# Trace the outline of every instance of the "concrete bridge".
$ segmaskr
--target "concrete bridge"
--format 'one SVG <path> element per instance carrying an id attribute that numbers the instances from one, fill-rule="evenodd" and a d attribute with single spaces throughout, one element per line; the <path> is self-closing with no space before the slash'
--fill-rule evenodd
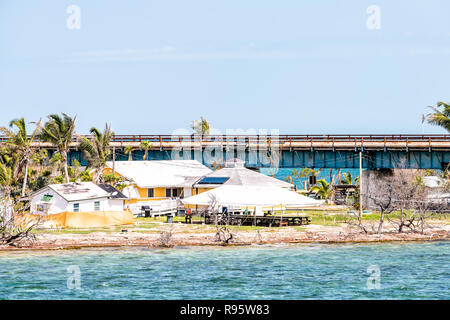
<path id="1" fill-rule="evenodd" d="M 272 167 L 276 166 L 289 168 L 298 167 L 323 168 L 359 168 L 359 153 L 362 153 L 362 165 L 364 169 L 399 168 L 441 169 L 450 164 L 450 135 L 287 135 L 265 136 L 261 135 L 239 136 L 219 135 L 203 136 L 187 135 L 183 136 L 163 135 L 115 135 L 112 139 L 111 144 L 117 161 L 127 160 L 129 156 L 124 153 L 124 147 L 130 146 L 136 149 L 132 152 L 133 160 L 141 160 L 144 154 L 140 147 L 141 141 L 149 141 L 151 146 L 148 152 L 148 160 L 191 159 L 195 159 L 207 165 L 214 163 L 220 163 L 227 159 L 240 158 L 246 161 L 246 165 L 252 167 Z M 69 155 L 70 161 L 77 160 L 85 164 L 82 154 L 77 148 L 77 138 L 74 138 Z M 34 143 L 36 147 L 52 150 L 53 146 L 37 139 Z M 5 137 L 0 137 L 0 143 L 5 141 Z"/>

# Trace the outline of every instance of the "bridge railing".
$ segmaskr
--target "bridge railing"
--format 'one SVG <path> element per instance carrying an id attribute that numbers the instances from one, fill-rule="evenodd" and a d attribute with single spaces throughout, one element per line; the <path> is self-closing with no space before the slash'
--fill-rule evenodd
<path id="1" fill-rule="evenodd" d="M 228 142 L 247 143 L 252 142 L 271 141 L 279 143 L 316 142 L 359 142 L 357 143 L 371 142 L 450 142 L 450 135 L 433 134 L 423 135 L 402 134 L 382 135 L 365 134 L 357 135 L 336 134 L 328 135 L 311 134 L 309 135 L 234 135 L 206 135 L 202 136 L 194 135 L 114 135 L 110 142 L 119 143 L 139 143 L 143 141 L 148 141 L 153 145 L 177 141 L 208 142 L 215 142 L 219 141 Z M 75 144 L 81 136 L 91 140 L 95 137 L 88 135 L 80 135 L 74 137 L 72 141 Z M 0 136 L 0 144 L 7 141 L 7 136 Z M 34 140 L 35 143 L 42 143 L 38 136 Z"/>

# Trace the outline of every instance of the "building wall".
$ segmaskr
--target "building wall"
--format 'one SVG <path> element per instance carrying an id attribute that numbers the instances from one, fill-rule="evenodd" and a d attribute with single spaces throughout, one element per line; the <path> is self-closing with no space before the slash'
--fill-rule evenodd
<path id="1" fill-rule="evenodd" d="M 192 188 L 192 195 L 195 195 L 200 194 L 207 191 L 214 189 L 212 188 Z"/>
<path id="2" fill-rule="evenodd" d="M 108 199 L 108 202 L 109 210 L 106 211 L 123 211 L 124 209 L 124 200 L 116 199 Z"/>
<path id="3" fill-rule="evenodd" d="M 54 191 L 53 190 L 49 188 L 45 188 L 40 192 L 34 195 L 31 200 L 30 206 L 30 213 L 34 214 L 36 213 L 40 213 L 37 207 L 41 200 L 44 195 L 51 195 L 53 196 L 52 200 L 49 205 L 47 213 L 50 214 L 54 214 L 66 211 L 67 205 L 67 201 Z"/>
<path id="4" fill-rule="evenodd" d="M 34 214 L 38 213 L 42 213 L 37 210 L 37 205 L 40 203 L 43 196 L 48 194 L 53 196 L 48 209 L 47 214 L 55 214 L 63 212 L 74 212 L 74 203 L 79 203 L 79 212 L 84 212 L 95 211 L 95 202 L 98 201 L 100 202 L 100 206 L 99 211 L 124 211 L 124 201 L 119 199 L 110 199 L 106 198 L 83 200 L 71 202 L 68 202 L 58 194 L 51 189 L 50 188 L 46 188 L 32 197 L 31 202 L 31 206 L 30 213 Z"/>
<path id="5" fill-rule="evenodd" d="M 192 193 L 193 189 L 191 188 L 183 188 L 184 197 L 186 198 L 191 196 L 193 195 Z"/>
<path id="6" fill-rule="evenodd" d="M 152 200 L 152 198 L 148 198 L 148 188 L 142 188 L 136 185 L 136 189 L 139 195 L 139 199 L 133 199 L 127 200 L 127 203 L 133 203 Z M 154 190 L 154 200 L 157 200 L 168 199 L 166 196 L 166 188 L 164 187 L 155 187 Z M 112 169 L 110 168 L 106 168 L 103 170 L 103 174 L 110 174 L 112 173 Z M 178 192 L 180 193 L 182 189 L 183 188 L 179 188 Z M 121 176 L 120 174 L 116 172 L 117 176 Z"/>

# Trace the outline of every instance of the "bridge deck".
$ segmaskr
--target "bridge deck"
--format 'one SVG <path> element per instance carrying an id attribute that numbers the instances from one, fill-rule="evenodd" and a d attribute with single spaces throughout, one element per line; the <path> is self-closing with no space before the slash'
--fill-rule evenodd
<path id="1" fill-rule="evenodd" d="M 293 149 L 300 150 L 352 150 L 356 149 L 377 150 L 430 150 L 450 151 L 450 135 L 291 135 L 269 136 L 256 135 L 250 136 L 236 136 L 216 135 L 200 137 L 196 136 L 148 135 L 114 135 L 111 141 L 111 146 L 122 148 L 128 146 L 139 148 L 141 141 L 149 141 L 151 144 L 150 150 L 189 148 L 193 149 L 208 148 L 213 149 L 217 148 L 230 149 L 251 149 L 255 150 L 259 149 L 276 148 L 280 150 L 289 150 Z M 51 144 L 37 140 L 33 143 L 37 147 L 53 148 Z M 78 143 L 78 138 L 75 137 L 70 147 L 75 148 Z M 6 138 L 0 136 L 0 143 L 4 143 Z M 90 135 L 85 137 L 92 139 Z"/>
<path id="2" fill-rule="evenodd" d="M 206 165 L 211 165 L 232 158 L 240 158 L 246 161 L 246 165 L 252 167 L 280 167 L 291 168 L 295 167 L 326 168 L 359 168 L 359 151 L 363 151 L 362 167 L 371 169 L 378 168 L 396 168 L 404 162 L 406 168 L 439 169 L 446 168 L 450 162 L 450 135 L 326 135 L 232 136 L 221 135 L 200 137 L 192 135 L 183 136 L 161 135 L 114 135 L 110 145 L 116 148 L 115 155 L 116 161 L 127 160 L 129 156 L 124 154 L 124 147 L 133 146 L 132 156 L 133 160 L 142 160 L 144 151 L 140 148 L 141 141 L 149 141 L 151 145 L 148 155 L 148 160 L 195 159 Z M 78 148 L 78 138 L 74 138 L 70 146 L 69 161 L 77 160 L 83 165 L 87 164 Z M 36 139 L 34 145 L 52 150 L 54 146 Z M 6 141 L 6 137 L 0 137 L 0 144 Z M 91 140 L 92 136 L 84 136 Z M 197 152 L 201 150 L 206 152 Z"/>

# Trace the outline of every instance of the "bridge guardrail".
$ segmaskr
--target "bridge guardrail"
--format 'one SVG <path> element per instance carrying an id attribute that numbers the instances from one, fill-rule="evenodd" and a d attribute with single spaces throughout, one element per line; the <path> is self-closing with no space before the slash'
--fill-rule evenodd
<path id="1" fill-rule="evenodd" d="M 427 143 L 430 147 L 434 143 L 450 143 L 450 135 L 431 134 L 427 135 L 400 134 L 382 135 L 365 134 L 357 135 L 336 134 L 332 135 L 326 135 L 312 134 L 310 135 L 279 135 L 275 136 L 267 135 L 207 135 L 203 136 L 193 135 L 114 135 L 111 140 L 112 143 L 123 145 L 129 143 L 139 143 L 143 141 L 149 141 L 153 147 L 162 147 L 168 143 L 181 142 L 206 143 L 215 143 L 219 142 L 223 144 L 231 143 L 238 144 L 248 144 L 252 143 L 267 144 L 275 144 L 289 146 L 299 143 L 308 143 L 312 145 L 320 143 L 330 144 L 333 146 L 340 143 L 353 143 L 362 147 L 371 143 L 385 144 L 392 143 L 403 143 L 407 146 L 416 143 Z M 86 135 L 78 135 L 73 138 L 72 143 L 77 143 L 82 136 L 92 140 L 94 136 Z M 38 146 L 47 145 L 37 137 L 34 141 Z M 8 139 L 4 136 L 0 136 L 0 143 L 5 143 Z"/>

